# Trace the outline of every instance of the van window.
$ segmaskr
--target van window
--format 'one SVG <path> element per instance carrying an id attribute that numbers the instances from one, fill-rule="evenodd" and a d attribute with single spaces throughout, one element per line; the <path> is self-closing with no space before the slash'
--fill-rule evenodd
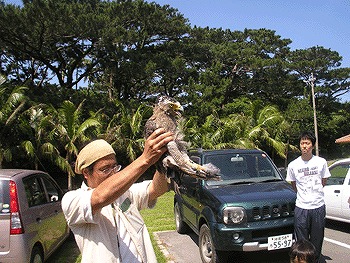
<path id="1" fill-rule="evenodd" d="M 349 164 L 341 164 L 334 166 L 330 169 L 331 177 L 327 179 L 327 185 L 343 185 L 344 182 L 346 177 L 349 172 L 350 166 Z"/>
<path id="2" fill-rule="evenodd" d="M 29 176 L 31 177 L 24 178 L 23 181 L 27 198 L 29 208 L 30 207 L 47 203 L 47 201 L 45 193 L 43 188 L 37 176 Z"/>
<path id="3" fill-rule="evenodd" d="M 60 191 L 59 190 L 52 181 L 47 178 L 44 177 L 42 178 L 47 192 L 48 193 L 49 201 L 51 202 L 55 202 L 61 199 Z"/>
<path id="4" fill-rule="evenodd" d="M 3 214 L 10 213 L 10 203 L 9 186 L 9 181 L 7 180 L 0 180 L 0 214 Z"/>

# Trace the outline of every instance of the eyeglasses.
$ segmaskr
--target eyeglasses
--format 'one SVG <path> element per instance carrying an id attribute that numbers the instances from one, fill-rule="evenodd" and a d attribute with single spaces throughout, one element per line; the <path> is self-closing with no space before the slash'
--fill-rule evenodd
<path id="1" fill-rule="evenodd" d="M 121 170 L 122 166 L 117 164 L 114 164 L 113 166 L 102 169 L 98 169 L 97 172 L 104 175 L 109 175 L 113 172 L 114 173 L 116 173 Z"/>

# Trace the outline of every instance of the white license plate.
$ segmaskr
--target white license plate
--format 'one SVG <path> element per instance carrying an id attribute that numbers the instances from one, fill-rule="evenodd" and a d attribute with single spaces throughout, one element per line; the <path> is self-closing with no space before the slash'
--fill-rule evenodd
<path id="1" fill-rule="evenodd" d="M 274 236 L 268 237 L 268 250 L 274 250 L 286 248 L 291 247 L 292 243 L 292 234 L 288 234 L 284 235 Z"/>

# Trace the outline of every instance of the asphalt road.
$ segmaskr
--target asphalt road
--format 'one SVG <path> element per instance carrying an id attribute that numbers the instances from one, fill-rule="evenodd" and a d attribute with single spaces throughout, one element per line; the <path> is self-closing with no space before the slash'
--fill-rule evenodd
<path id="1" fill-rule="evenodd" d="M 198 237 L 193 233 L 183 235 L 179 234 L 175 231 L 156 232 L 155 236 L 161 249 L 169 260 L 168 263 L 201 263 L 198 248 Z M 350 224 L 333 221 L 327 221 L 325 232 L 325 239 L 323 243 L 323 250 L 322 252 L 324 261 L 322 263 L 350 263 Z M 263 252 L 235 253 L 231 258 L 230 263 L 289 263 L 288 258 L 288 249 L 287 251 Z M 70 262 L 75 262 L 80 253 L 77 247 L 73 235 L 48 259 L 47 263 Z M 67 261 L 62 261 L 62 255 L 66 255 L 64 257 Z"/>
<path id="2" fill-rule="evenodd" d="M 333 221 L 328 220 L 326 225 L 325 234 L 325 238 L 323 244 L 322 254 L 323 254 L 327 263 L 350 263 L 350 224 Z"/>
<path id="3" fill-rule="evenodd" d="M 198 237 L 193 233 L 181 235 L 174 231 L 167 231 L 163 232 L 157 232 L 155 235 L 159 245 L 166 256 L 169 260 L 168 263 L 201 263 L 201 261 L 198 249 Z M 333 221 L 327 221 L 325 232 L 325 236 L 322 253 L 323 259 L 323 263 L 350 263 L 350 224 Z M 235 253 L 230 256 L 230 262 L 235 263 L 250 263 L 254 262 L 259 263 L 289 263 L 288 250 L 278 251 L 265 251 L 242 253 L 244 252 Z"/>

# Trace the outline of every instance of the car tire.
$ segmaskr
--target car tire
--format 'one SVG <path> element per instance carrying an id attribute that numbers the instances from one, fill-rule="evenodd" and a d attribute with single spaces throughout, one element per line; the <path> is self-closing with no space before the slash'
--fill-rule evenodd
<path id="1" fill-rule="evenodd" d="M 203 224 L 200 229 L 199 234 L 199 239 L 198 243 L 200 255 L 201 259 L 203 263 L 220 263 L 227 262 L 227 254 L 216 250 L 211 236 L 210 230 L 206 224 Z"/>
<path id="2" fill-rule="evenodd" d="M 31 254 L 30 263 L 41 263 L 45 262 L 43 260 L 43 256 L 42 252 L 40 248 L 36 246 L 37 247 L 34 247 Z"/>
<path id="3" fill-rule="evenodd" d="M 187 233 L 189 231 L 189 227 L 188 226 L 183 220 L 182 216 L 178 202 L 177 201 L 174 205 L 174 214 L 175 218 L 176 230 L 178 233 L 183 234 Z"/>

